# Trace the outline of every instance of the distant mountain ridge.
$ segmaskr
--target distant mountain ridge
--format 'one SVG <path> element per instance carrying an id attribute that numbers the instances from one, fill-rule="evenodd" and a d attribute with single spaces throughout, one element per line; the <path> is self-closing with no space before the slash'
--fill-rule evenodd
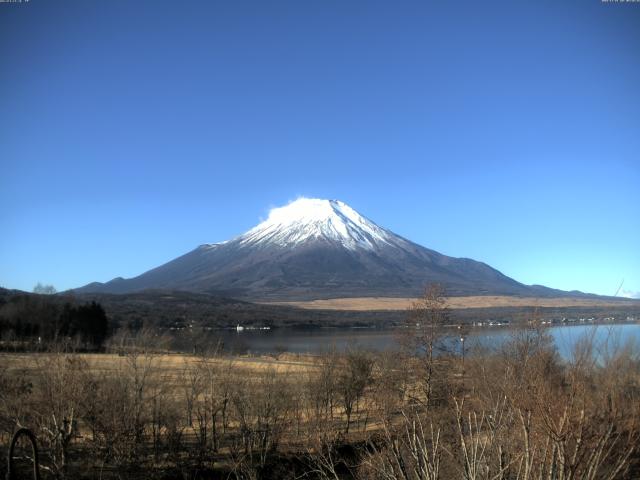
<path id="1" fill-rule="evenodd" d="M 117 278 L 105 283 L 94 282 L 76 290 L 80 292 L 111 293 L 129 293 L 152 289 L 165 289 L 218 294 L 253 300 L 302 300 L 326 298 L 383 296 L 390 297 L 407 297 L 419 295 L 425 284 L 436 281 L 444 286 L 448 295 L 508 295 L 549 297 L 586 294 L 556 290 L 541 286 L 528 286 L 510 278 L 486 264 L 471 259 L 450 257 L 416 244 L 374 223 L 344 203 L 336 200 L 311 199 L 303 198 L 271 211 L 268 219 L 240 236 L 226 242 L 202 245 L 178 258 L 131 279 Z"/>

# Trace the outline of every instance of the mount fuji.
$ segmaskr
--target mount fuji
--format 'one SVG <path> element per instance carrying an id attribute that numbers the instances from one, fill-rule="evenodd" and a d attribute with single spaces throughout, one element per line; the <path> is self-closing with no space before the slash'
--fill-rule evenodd
<path id="1" fill-rule="evenodd" d="M 163 265 L 130 279 L 117 278 L 105 283 L 91 283 L 75 291 L 87 293 L 130 293 L 149 289 L 178 290 L 226 295 L 253 300 L 302 300 L 349 297 L 409 297 L 418 295 L 428 282 L 439 282 L 450 296 L 479 295 L 566 296 L 567 292 L 519 283 L 486 264 L 466 258 L 453 258 L 418 245 L 376 224 L 341 201 L 301 198 L 283 207 L 273 209 L 266 220 L 240 236 L 226 242 L 203 245 Z"/>

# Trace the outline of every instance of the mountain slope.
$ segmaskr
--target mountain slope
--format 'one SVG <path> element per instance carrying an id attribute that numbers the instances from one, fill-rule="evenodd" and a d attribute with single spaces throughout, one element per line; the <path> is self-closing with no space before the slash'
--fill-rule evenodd
<path id="1" fill-rule="evenodd" d="M 376 224 L 338 200 L 300 199 L 286 206 L 272 210 L 268 219 L 242 235 L 224 243 L 202 245 L 186 254 L 130 280 L 118 278 L 106 283 L 92 283 L 78 290 L 84 292 L 127 293 L 149 289 L 169 289 L 222 294 L 257 300 L 331 298 L 355 296 L 416 296 L 427 282 L 438 282 L 444 285 L 449 295 L 514 295 L 559 296 L 567 293 L 538 286 L 525 286 L 483 263 L 469 259 L 449 257 L 411 242 Z"/>

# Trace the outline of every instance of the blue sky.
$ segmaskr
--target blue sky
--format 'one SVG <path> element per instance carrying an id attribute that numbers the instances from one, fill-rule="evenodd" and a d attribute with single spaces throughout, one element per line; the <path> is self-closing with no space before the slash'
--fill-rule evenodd
<path id="1" fill-rule="evenodd" d="M 640 292 L 640 4 L 603 3 L 598 0 L 517 2 L 237 1 L 32 1 L 0 6 L 0 286 L 30 290 L 39 281 L 65 289 L 143 272 L 204 243 L 225 240 L 253 227 L 273 207 L 302 196 L 340 199 L 383 226 L 439 252 L 482 260 L 521 282 L 612 295 L 624 278 L 624 290 Z"/>

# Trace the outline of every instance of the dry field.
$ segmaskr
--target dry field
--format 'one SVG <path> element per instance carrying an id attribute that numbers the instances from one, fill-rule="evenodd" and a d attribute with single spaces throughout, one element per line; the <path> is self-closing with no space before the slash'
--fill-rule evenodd
<path id="1" fill-rule="evenodd" d="M 640 304 L 637 300 L 625 299 L 607 300 L 580 298 L 546 298 L 499 296 L 469 296 L 465 297 L 447 297 L 446 302 L 448 307 L 454 309 L 514 307 L 613 307 L 627 305 L 636 305 Z M 273 304 L 293 306 L 308 309 L 335 310 L 362 311 L 388 311 L 407 310 L 416 299 L 412 298 L 370 297 L 355 297 L 353 298 L 343 298 L 319 300 L 287 302 L 269 302 Z"/>
<path id="2" fill-rule="evenodd" d="M 602 364 L 588 361 L 570 365 L 560 363 L 544 331 L 527 327 L 498 355 L 441 358 L 365 352 L 329 353 L 319 356 L 284 354 L 275 357 L 215 357 L 160 353 L 144 346 L 145 337 L 113 354 L 0 353 L 0 449 L 5 449 L 17 425 L 31 428 L 42 448 L 41 465 L 49 478 L 136 478 L 223 478 L 233 480 L 380 480 L 379 471 L 388 471 L 387 480 L 408 479 L 395 467 L 406 461 L 411 469 L 426 468 L 430 474 L 420 478 L 464 480 L 471 469 L 481 470 L 498 479 L 507 468 L 516 473 L 525 465 L 532 475 L 502 477 L 523 480 L 546 477 L 546 472 L 571 464 L 576 478 L 622 480 L 640 478 L 640 438 L 639 355 L 624 349 L 608 356 Z M 427 350 L 435 343 L 434 329 L 426 325 L 417 343 Z M 471 455 L 466 445 L 476 446 L 487 454 Z M 598 344 L 583 344 L 581 352 L 597 351 Z M 26 469 L 31 465 L 21 453 L 17 458 Z M 542 453 L 528 459 L 530 449 Z"/>
<path id="3" fill-rule="evenodd" d="M 237 356 L 225 358 L 209 358 L 208 362 L 227 368 L 232 368 L 239 373 L 258 373 L 270 370 L 284 374 L 293 375 L 307 372 L 317 367 L 314 356 L 309 355 L 281 354 L 276 358 L 268 356 L 255 357 Z M 177 353 L 165 353 L 153 355 L 153 366 L 156 373 L 166 379 L 174 378 L 179 379 L 185 370 L 202 360 L 200 357 Z M 41 368 L 50 354 L 44 353 L 0 353 L 0 367 L 6 371 L 35 371 Z M 113 354 L 90 354 L 76 353 L 72 355 L 85 361 L 91 371 L 108 373 L 121 371 L 129 357 Z"/>

